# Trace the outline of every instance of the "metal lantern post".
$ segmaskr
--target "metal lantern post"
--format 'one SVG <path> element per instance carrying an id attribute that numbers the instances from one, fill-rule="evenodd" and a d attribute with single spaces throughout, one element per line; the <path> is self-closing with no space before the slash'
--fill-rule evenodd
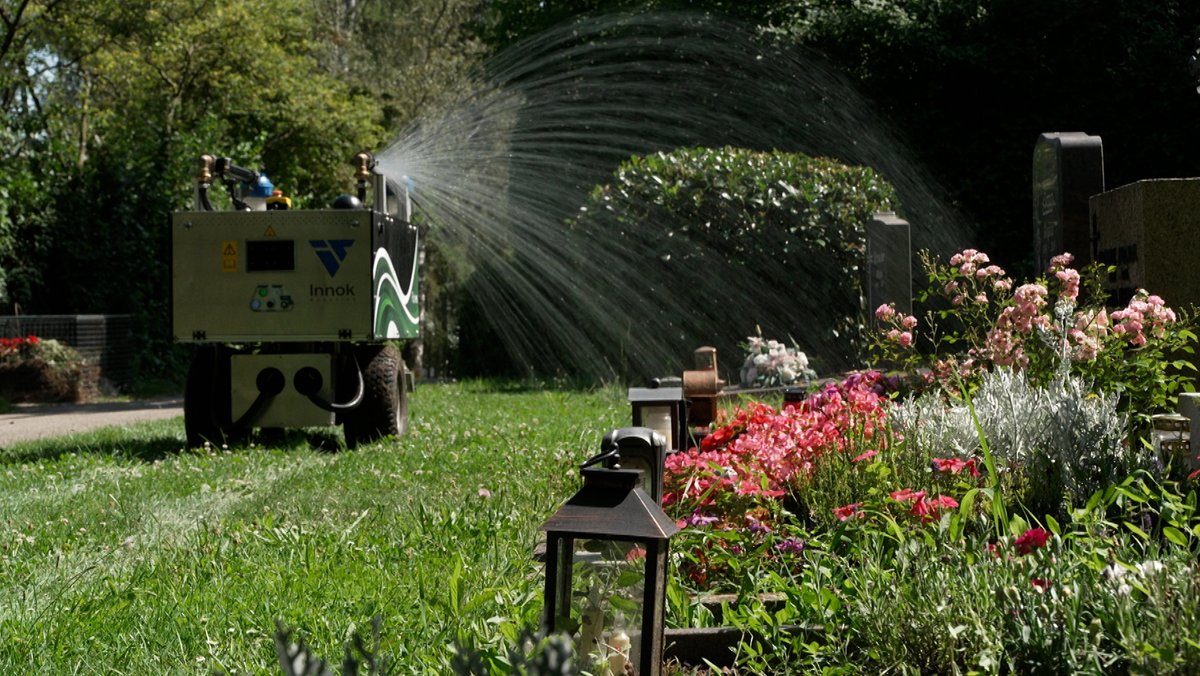
<path id="1" fill-rule="evenodd" d="M 663 482 L 665 462 L 669 447 L 666 438 L 656 430 L 645 427 L 618 428 L 605 436 L 602 442 L 602 453 L 585 463 L 585 467 L 602 460 L 605 468 L 616 469 L 640 470 L 644 473 L 642 480 L 642 487 L 656 504 L 662 504 Z"/>
<path id="2" fill-rule="evenodd" d="M 641 470 L 582 467 L 583 487 L 540 527 L 547 535 L 543 626 L 550 632 L 568 631 L 574 635 L 579 662 L 588 671 L 605 669 L 616 674 L 626 673 L 627 663 L 638 676 L 658 676 L 661 672 L 669 540 L 679 529 L 640 486 Z"/>
<path id="3" fill-rule="evenodd" d="M 653 388 L 629 388 L 628 399 L 632 407 L 632 426 L 650 428 L 662 434 L 666 439 L 668 452 L 686 450 L 688 442 L 687 412 L 686 401 L 682 387 L 655 387 Z"/>

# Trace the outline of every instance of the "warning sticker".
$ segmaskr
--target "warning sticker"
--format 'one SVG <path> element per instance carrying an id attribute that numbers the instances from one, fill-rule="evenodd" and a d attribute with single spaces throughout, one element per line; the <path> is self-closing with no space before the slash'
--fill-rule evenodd
<path id="1" fill-rule="evenodd" d="M 222 271 L 227 272 L 237 272 L 237 263 L 238 257 L 236 240 L 225 240 L 221 242 Z"/>
<path id="2" fill-rule="evenodd" d="M 275 237 L 276 233 L 272 226 L 268 226 L 263 235 L 265 237 Z"/>

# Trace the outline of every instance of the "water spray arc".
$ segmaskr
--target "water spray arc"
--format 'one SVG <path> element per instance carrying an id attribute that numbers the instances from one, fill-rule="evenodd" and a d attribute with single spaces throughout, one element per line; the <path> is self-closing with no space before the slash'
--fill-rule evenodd
<path id="1" fill-rule="evenodd" d="M 806 330 L 821 325 L 829 304 L 812 289 L 763 283 L 788 277 L 774 260 L 731 264 L 720 248 L 699 244 L 712 274 L 680 274 L 685 262 L 639 247 L 619 230 L 587 231 L 569 226 L 595 185 L 611 181 L 616 167 L 632 156 L 680 148 L 729 147 L 833 157 L 848 164 L 871 166 L 896 186 L 905 216 L 914 224 L 914 248 L 949 249 L 958 240 L 956 220 L 859 94 L 813 56 L 781 48 L 734 25 L 691 13 L 593 18 L 554 30 L 513 46 L 490 61 L 471 90 L 422 117 L 377 159 L 386 174 L 411 176 L 417 187 L 416 210 L 429 224 L 431 242 L 456 253 L 473 302 L 517 364 L 533 372 L 574 374 L 597 378 L 676 372 L 694 346 L 741 340 L 763 322 L 784 328 L 827 368 L 845 365 L 842 337 Z M 683 239 L 706 224 L 642 223 Z"/>

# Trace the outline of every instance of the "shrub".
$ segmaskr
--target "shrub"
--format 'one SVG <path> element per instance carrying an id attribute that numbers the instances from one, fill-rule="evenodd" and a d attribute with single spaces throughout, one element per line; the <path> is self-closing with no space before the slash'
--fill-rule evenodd
<path id="1" fill-rule="evenodd" d="M 663 504 L 689 523 L 715 523 L 737 527 L 767 501 L 778 501 L 801 487 L 826 457 L 848 453 L 855 457 L 874 446 L 886 445 L 886 383 L 878 372 L 852 375 L 842 383 L 830 383 L 803 401 L 777 410 L 760 402 L 736 410 L 731 418 L 704 438 L 698 448 L 674 454 L 666 462 Z"/>
<path id="2" fill-rule="evenodd" d="M 1070 373 L 1084 379 L 1090 389 L 1119 396 L 1119 409 L 1147 420 L 1150 414 L 1173 408 L 1175 394 L 1188 386 L 1185 372 L 1196 369 L 1185 357 L 1194 353 L 1193 317 L 1179 316 L 1158 297 L 1140 289 L 1124 308 L 1108 311 L 1100 277 L 1108 271 L 1096 264 L 1081 271 L 1070 268 L 1071 254 L 1055 256 L 1046 276 L 1019 285 L 983 253 L 969 248 L 940 263 L 926 253 L 921 256 L 928 275 L 928 288 L 919 295 L 933 309 L 925 313 L 922 337 L 918 317 L 900 314 L 890 305 L 879 306 L 874 313 L 882 329 L 872 345 L 883 363 L 909 370 L 930 368 L 933 380 L 953 392 L 963 383 L 974 388 L 983 373 L 1001 366 L 1023 371 L 1032 385 L 1043 386 Z"/>
<path id="3" fill-rule="evenodd" d="M 1046 514 L 1063 519 L 1068 502 L 1085 500 L 1098 490 L 1115 483 L 1142 466 L 1144 456 L 1125 442 L 1128 416 L 1118 413 L 1116 395 L 1091 393 L 1080 378 L 1068 376 L 1042 387 L 1034 387 L 1023 374 L 1004 367 L 983 374 L 969 406 L 965 400 L 947 400 L 939 390 L 930 392 L 889 410 L 893 432 L 905 440 L 907 453 L 925 457 L 937 454 L 969 459 L 980 455 L 980 434 L 985 439 L 1009 488 L 1028 511 L 1040 518 Z M 979 423 L 977 431 L 970 407 Z"/>
<path id="4" fill-rule="evenodd" d="M 16 402 L 31 401 L 81 401 L 95 395 L 98 373 L 94 365 L 89 364 L 75 349 L 52 339 L 40 339 L 36 336 L 13 338 L 0 338 L 0 397 Z"/>
<path id="5" fill-rule="evenodd" d="M 894 189 L 869 168 L 845 166 L 833 160 L 783 152 L 726 148 L 687 148 L 631 158 L 616 170 L 610 183 L 597 187 L 570 226 L 597 241 L 609 241 L 616 235 L 623 255 L 637 260 L 633 267 L 644 280 L 644 287 L 666 293 L 673 301 L 661 308 L 662 318 L 678 329 L 684 344 L 713 344 L 721 354 L 739 354 L 738 341 L 758 322 L 766 335 L 787 335 L 804 326 L 803 342 L 823 371 L 853 364 L 860 321 L 866 223 L 874 212 L 893 209 Z"/>

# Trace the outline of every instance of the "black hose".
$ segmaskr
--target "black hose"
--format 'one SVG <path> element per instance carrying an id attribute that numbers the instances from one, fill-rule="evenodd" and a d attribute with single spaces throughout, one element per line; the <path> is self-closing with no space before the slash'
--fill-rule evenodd
<path id="1" fill-rule="evenodd" d="M 238 420 L 233 423 L 234 427 L 250 427 L 261 414 L 273 398 L 283 391 L 286 384 L 286 379 L 278 369 L 272 367 L 261 370 L 256 379 L 256 385 L 259 391 L 258 395 L 247 410 Z"/>
<path id="2" fill-rule="evenodd" d="M 199 186 L 198 192 L 200 205 L 203 211 L 214 211 L 213 207 L 210 201 L 208 193 L 210 184 L 202 183 Z"/>
<path id="3" fill-rule="evenodd" d="M 326 411 L 335 412 L 354 409 L 360 405 L 365 395 L 365 383 L 363 375 L 356 358 L 352 355 L 352 359 L 354 363 L 354 371 L 357 377 L 357 390 L 355 394 L 347 403 L 337 403 L 325 400 L 318 394 L 321 384 L 318 372 L 315 379 L 302 376 L 307 369 L 303 369 L 297 373 L 294 383 L 297 391 L 306 396 L 313 404 Z"/>

